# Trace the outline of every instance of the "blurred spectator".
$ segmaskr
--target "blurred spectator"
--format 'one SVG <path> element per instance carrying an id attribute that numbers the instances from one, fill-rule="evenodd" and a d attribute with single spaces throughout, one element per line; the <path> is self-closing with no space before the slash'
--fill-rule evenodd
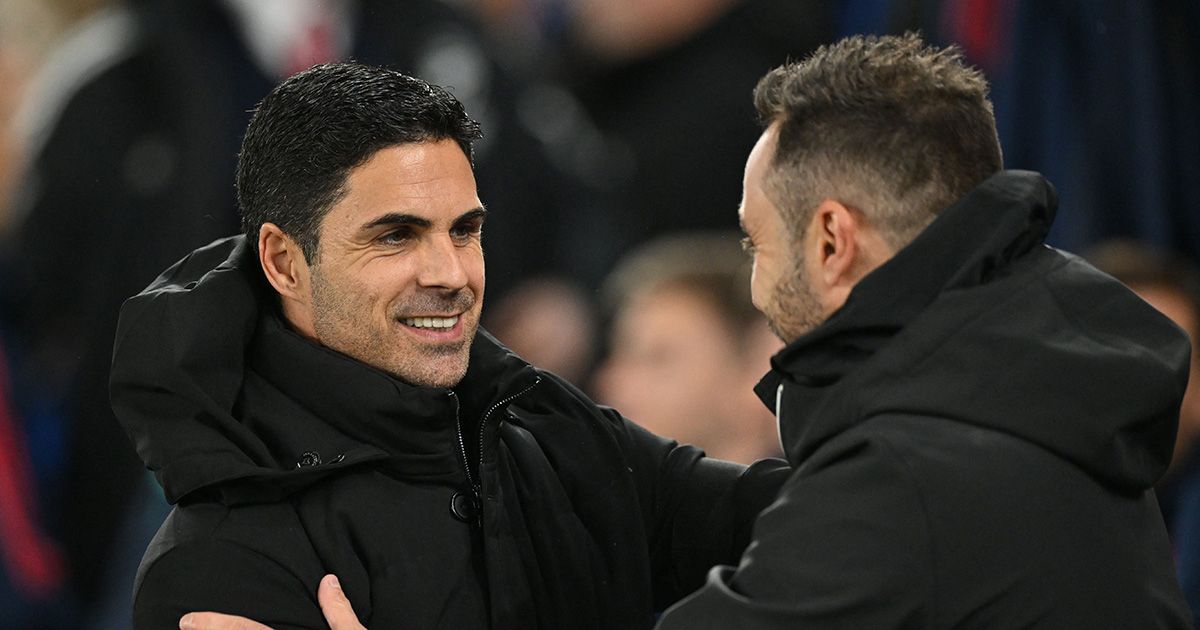
<path id="1" fill-rule="evenodd" d="M 5 264 L 0 276 L 0 335 L 9 343 L 0 356 L 0 413 L 4 416 L 0 432 L 4 462 L 0 467 L 0 522 L 0 544 L 6 562 L 0 578 L 0 615 L 6 626 L 32 629 L 78 627 L 78 608 L 74 594 L 69 556 L 58 542 L 71 524 L 64 523 L 60 495 L 64 476 L 62 429 L 58 408 L 65 391 L 54 374 L 24 369 L 37 361 L 32 356 L 52 356 L 55 340 L 31 340 L 22 327 L 25 296 L 15 290 L 13 231 L 20 219 L 17 212 L 30 201 L 32 159 L 39 147 L 38 123 L 57 114 L 54 108 L 62 101 L 47 96 L 72 89 L 75 72 L 63 72 L 59 47 L 65 41 L 76 41 L 94 16 L 103 12 L 106 0 L 8 0 L 0 3 L 0 154 L 0 234 L 6 238 L 0 259 Z M 102 65 L 107 59 L 107 49 L 86 49 L 87 56 Z M 58 285 L 44 290 L 61 292 L 68 289 Z M 75 64 L 77 72 L 92 64 Z M 88 289 L 75 285 L 79 293 Z"/>
<path id="2" fill-rule="evenodd" d="M 1133 237 L 1158 247 L 1200 255 L 1200 144 L 1200 12 L 1200 4 L 1192 0 L 1164 0 L 1160 2 L 1091 2 L 1084 0 L 947 0 L 917 4 L 942 6 L 942 41 L 961 41 L 973 62 L 983 64 L 991 82 L 998 128 L 1009 167 L 1038 170 L 1055 183 L 1063 201 L 1047 242 L 1074 252 L 1113 237 Z"/>
<path id="3" fill-rule="evenodd" d="M 504 63 L 527 75 L 543 75 L 556 65 L 554 44 L 561 39 L 563 29 L 567 26 L 570 3 L 562 0 L 470 0 L 490 35 L 490 39 Z"/>
<path id="4" fill-rule="evenodd" d="M 70 24 L 71 18 L 60 10 L 60 3 L 37 0 L 0 0 L 0 86 L 4 86 L 0 93 L 0 234 L 7 228 L 12 201 L 11 197 L 20 173 L 23 169 L 24 148 L 16 128 L 17 112 L 26 92 L 30 77 L 50 52 L 51 45 Z"/>
<path id="5" fill-rule="evenodd" d="M 564 77 L 610 144 L 605 164 L 614 190 L 607 230 L 590 234 L 604 258 L 602 268 L 607 270 L 628 249 L 657 235 L 688 229 L 734 229 L 744 160 L 759 133 L 748 95 L 763 72 L 833 39 L 833 3 L 812 0 L 581 0 L 571 4 Z"/>
<path id="6" fill-rule="evenodd" d="M 21 167 L 19 163 L 21 153 L 13 136 L 11 122 L 20 96 L 23 92 L 24 78 L 26 67 L 19 59 L 19 54 L 3 44 L 4 40 L 0 38 L 0 84 L 6 87 L 0 94 L 0 234 L 5 230 L 9 217 L 8 209 L 17 174 Z"/>
<path id="7" fill-rule="evenodd" d="M 64 593 L 65 579 L 60 549 L 47 535 L 39 514 L 40 502 L 22 424 L 17 416 L 11 397 L 6 350 L 0 345 L 0 454 L 0 511 L 0 618 L 4 618 L 6 627 L 35 628 L 65 626 L 71 603 Z"/>
<path id="8" fill-rule="evenodd" d="M 1188 333 L 1193 345 L 1191 375 L 1180 413 L 1179 426 L 1171 467 L 1155 489 L 1174 548 L 1182 589 L 1200 626 L 1200 449 L 1196 446 L 1200 435 L 1200 273 L 1193 262 L 1177 256 L 1168 256 L 1136 241 L 1116 240 L 1097 245 L 1086 256 L 1095 266 L 1118 279 Z"/>
<path id="9" fill-rule="evenodd" d="M 782 346 L 750 302 L 749 260 L 741 250 L 737 233 L 716 232 L 675 235 L 649 242 L 623 260 L 606 283 L 604 294 L 614 314 L 609 355 L 596 376 L 596 397 L 652 431 L 702 448 L 712 457 L 747 463 L 765 457 L 782 455 L 776 421 L 751 390 L 767 368 L 770 356 Z"/>
<path id="10" fill-rule="evenodd" d="M 564 279 L 551 277 L 541 277 L 529 280 L 511 292 L 485 317 L 487 329 L 508 347 L 534 366 L 551 371 L 573 383 L 582 383 L 591 371 L 594 350 L 593 345 L 597 330 L 593 306 L 581 289 Z"/>
<path id="11" fill-rule="evenodd" d="M 47 514 L 64 546 L 71 589 L 87 607 L 102 589 L 116 531 L 145 472 L 109 411 L 106 383 L 117 308 L 122 300 L 152 279 L 160 266 L 178 258 L 185 245 L 201 244 L 236 227 L 226 180 L 217 180 L 211 169 L 222 153 L 220 127 L 212 123 L 224 110 L 184 84 L 189 76 L 176 65 L 189 51 L 187 40 L 159 41 L 143 21 L 144 16 L 123 3 L 63 3 L 63 13 L 88 7 L 64 34 L 32 80 L 16 124 L 28 165 L 18 185 L 5 251 L 3 322 L 13 335 L 15 392 L 33 427 L 33 452 L 46 463 L 39 466 L 50 507 Z"/>
<path id="12" fill-rule="evenodd" d="M 579 44 L 587 53 L 611 63 L 643 58 L 680 45 L 695 37 L 730 11 L 742 0 L 583 0 L 576 3 L 576 35 Z"/>
<path id="13" fill-rule="evenodd" d="M 1129 240 L 1113 240 L 1099 244 L 1087 252 L 1086 258 L 1101 270 L 1115 277 L 1183 329 L 1193 339 L 1193 366 L 1189 386 L 1182 405 L 1179 431 L 1168 481 L 1184 469 L 1199 451 L 1194 448 L 1200 435 L 1200 347 L 1197 342 L 1200 331 L 1200 275 L 1193 263 L 1181 257 L 1166 255 L 1144 244 Z"/>

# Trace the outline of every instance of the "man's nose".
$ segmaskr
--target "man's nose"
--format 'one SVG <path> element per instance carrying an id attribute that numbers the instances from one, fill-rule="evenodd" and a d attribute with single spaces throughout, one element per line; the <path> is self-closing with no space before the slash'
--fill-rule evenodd
<path id="1" fill-rule="evenodd" d="M 460 289 L 466 286 L 468 282 L 468 277 L 462 259 L 466 249 L 455 245 L 448 235 L 439 235 L 429 241 L 424 248 L 418 278 L 419 286 L 434 288 Z"/>

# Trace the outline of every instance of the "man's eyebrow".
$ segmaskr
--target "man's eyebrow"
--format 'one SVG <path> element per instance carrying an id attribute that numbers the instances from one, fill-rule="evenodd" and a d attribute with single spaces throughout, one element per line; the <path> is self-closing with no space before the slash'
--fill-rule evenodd
<path id="1" fill-rule="evenodd" d="M 425 218 L 415 215 L 400 213 L 387 213 L 376 218 L 368 222 L 360 227 L 360 231 L 365 231 L 382 226 L 392 226 L 411 225 L 419 227 L 427 228 L 431 226 L 432 222 Z"/>
<path id="2" fill-rule="evenodd" d="M 458 224 L 467 221 L 483 218 L 487 216 L 487 210 L 482 206 L 480 206 L 463 214 L 454 220 L 453 224 Z"/>

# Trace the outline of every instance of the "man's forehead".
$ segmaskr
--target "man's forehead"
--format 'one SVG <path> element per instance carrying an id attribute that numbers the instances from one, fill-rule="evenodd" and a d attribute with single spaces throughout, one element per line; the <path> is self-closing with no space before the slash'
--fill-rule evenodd
<path id="1" fill-rule="evenodd" d="M 401 214 L 431 222 L 450 220 L 481 207 L 472 169 L 460 147 L 452 139 L 442 141 L 393 145 L 379 150 L 366 161 L 348 173 L 339 198 L 325 218 L 338 214 L 344 217 L 353 216 L 356 224 L 370 222 L 389 214 Z"/>
<path id="2" fill-rule="evenodd" d="M 778 143 L 779 123 L 775 121 L 764 130 L 752 149 L 747 164 L 747 174 L 748 178 L 753 175 L 759 178 L 764 174 L 774 159 Z"/>
<path id="3" fill-rule="evenodd" d="M 378 149 L 364 161 L 348 170 L 344 184 L 348 188 L 361 181 L 384 180 L 393 185 L 412 186 L 439 182 L 444 179 L 456 177 L 470 177 L 473 181 L 474 175 L 470 160 L 455 141 L 448 139 L 393 144 Z"/>

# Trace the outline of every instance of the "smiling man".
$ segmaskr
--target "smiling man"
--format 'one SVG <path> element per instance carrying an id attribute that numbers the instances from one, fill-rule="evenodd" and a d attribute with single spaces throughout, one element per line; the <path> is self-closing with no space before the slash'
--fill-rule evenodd
<path id="1" fill-rule="evenodd" d="M 245 233 L 191 253 L 123 307 L 114 356 L 111 393 L 115 410 L 175 508 L 149 547 L 136 580 L 133 603 L 136 628 L 176 628 L 185 613 L 204 610 L 242 615 L 278 628 L 323 628 L 316 587 L 325 573 L 336 573 L 363 621 L 380 628 L 649 628 L 656 612 L 701 584 L 710 565 L 734 561 L 746 545 L 753 516 L 771 500 L 788 472 L 782 461 L 745 467 L 706 459 L 698 450 L 655 437 L 610 410 L 596 406 L 569 384 L 520 360 L 478 328 L 485 282 L 481 235 L 486 212 L 478 196 L 470 156 L 479 128 L 447 92 L 396 72 L 349 64 L 318 66 L 286 80 L 261 102 L 248 129 L 239 160 L 238 189 Z"/>
<path id="2" fill-rule="evenodd" d="M 305 264 L 308 255 L 278 226 L 265 222 L 259 232 L 260 259 L 268 280 L 280 295 L 283 314 L 300 334 L 413 384 L 431 387 L 453 387 L 464 377 L 483 302 L 484 270 L 481 231 L 485 213 L 476 194 L 472 170 L 460 145 L 448 139 L 382 148 L 345 178 L 347 194 L 330 208 L 321 223 L 323 247 L 313 249 L 313 265 Z"/>

